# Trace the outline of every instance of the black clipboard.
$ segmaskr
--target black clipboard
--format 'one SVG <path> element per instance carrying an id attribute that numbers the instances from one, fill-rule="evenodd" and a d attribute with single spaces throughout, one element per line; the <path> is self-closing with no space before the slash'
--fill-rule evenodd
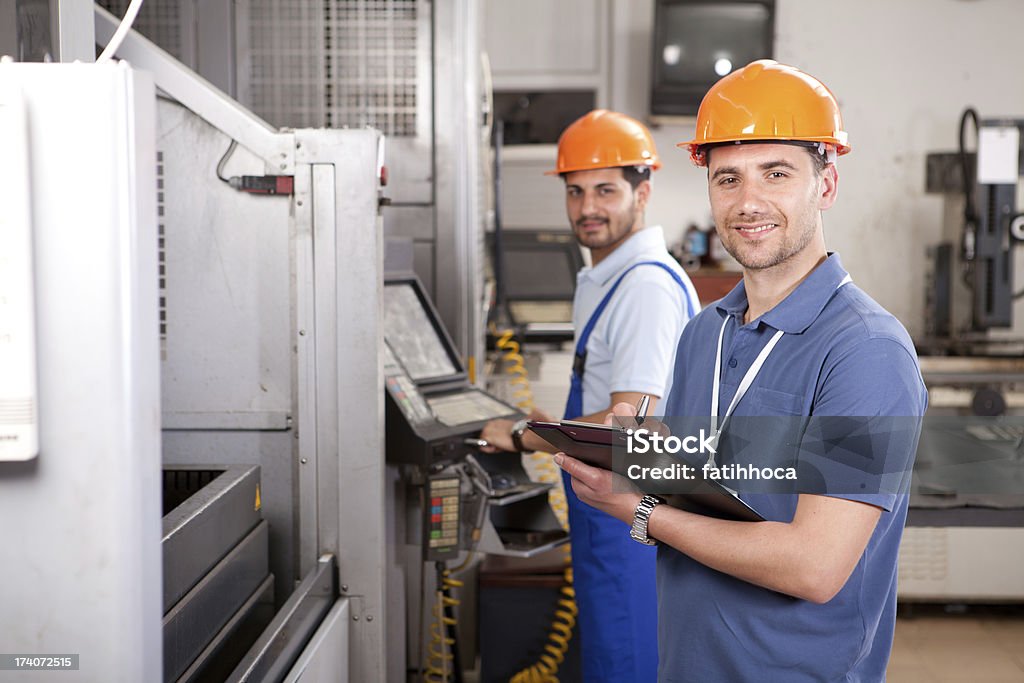
<path id="1" fill-rule="evenodd" d="M 627 448 L 627 435 L 624 429 L 614 426 L 600 425 L 566 420 L 561 422 L 530 421 L 528 425 L 532 431 L 550 444 L 553 448 L 594 466 L 609 470 L 613 469 L 613 448 Z M 684 493 L 653 493 L 665 499 L 668 504 L 679 509 L 715 518 L 739 521 L 764 521 L 763 517 L 734 493 L 717 481 L 699 477 L 686 483 L 690 490 Z M 649 482 L 642 480 L 634 483 L 642 490 Z"/>

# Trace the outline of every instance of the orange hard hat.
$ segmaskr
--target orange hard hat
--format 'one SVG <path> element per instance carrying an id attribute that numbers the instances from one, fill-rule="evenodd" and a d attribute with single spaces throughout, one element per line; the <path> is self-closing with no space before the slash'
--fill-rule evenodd
<path id="1" fill-rule="evenodd" d="M 653 139 L 649 131 L 642 123 L 624 114 L 606 110 L 594 110 L 578 119 L 567 127 L 560 137 L 558 145 L 557 168 L 544 174 L 555 175 L 576 171 L 631 166 L 649 167 L 655 171 L 661 166 Z"/>
<path id="2" fill-rule="evenodd" d="M 688 147 L 693 161 L 698 166 L 706 165 L 705 146 L 731 142 L 780 141 L 798 141 L 821 144 L 832 147 L 837 155 L 848 153 L 850 148 L 836 99 L 826 86 L 813 77 L 791 66 L 765 59 L 756 61 L 724 77 L 713 85 L 703 99 L 698 111 L 695 138 L 679 144 L 678 147 Z"/>

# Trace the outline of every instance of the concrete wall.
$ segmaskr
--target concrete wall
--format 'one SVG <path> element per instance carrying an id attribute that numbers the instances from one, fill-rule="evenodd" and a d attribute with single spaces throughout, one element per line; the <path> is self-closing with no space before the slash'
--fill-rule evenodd
<path id="1" fill-rule="evenodd" d="M 973 105 L 982 117 L 1009 116 L 1024 117 L 1024 53 L 1017 47 L 1024 20 L 1024 2 L 1015 0 L 887 0 L 777 0 L 776 59 L 802 68 L 825 82 L 840 101 L 853 152 L 839 160 L 840 188 L 838 204 L 824 215 L 828 248 L 839 252 L 856 282 L 903 321 L 914 335 L 923 330 L 925 247 L 941 238 L 943 198 L 924 194 L 925 155 L 929 152 L 956 149 L 958 117 L 965 106 Z M 654 0 L 613 0 L 611 30 L 612 80 L 609 106 L 641 118 L 646 118 Z M 664 224 L 669 235 L 678 236 L 688 222 L 710 223 L 705 174 L 690 165 L 686 153 L 673 147 L 676 142 L 691 138 L 693 121 L 658 127 L 653 133 L 666 166 L 658 173 L 647 222 Z M 1024 318 L 1024 300 L 1015 309 L 1015 319 Z M 1024 282 L 1018 267 L 1018 287 Z"/>

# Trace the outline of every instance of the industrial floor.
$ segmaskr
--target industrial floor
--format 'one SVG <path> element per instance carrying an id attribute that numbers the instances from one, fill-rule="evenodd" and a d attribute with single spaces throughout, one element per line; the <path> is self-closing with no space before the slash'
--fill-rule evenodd
<path id="1" fill-rule="evenodd" d="M 903 605 L 897 622 L 893 649 L 888 670 L 888 683 L 1024 683 L 1024 606 L 984 606 L 956 607 Z"/>

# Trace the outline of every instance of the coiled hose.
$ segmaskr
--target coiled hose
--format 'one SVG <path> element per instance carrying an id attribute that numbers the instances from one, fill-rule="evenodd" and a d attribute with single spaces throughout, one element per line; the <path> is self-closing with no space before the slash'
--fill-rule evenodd
<path id="1" fill-rule="evenodd" d="M 452 596 L 451 589 L 463 587 L 463 582 L 451 577 L 451 573 L 442 562 L 437 562 L 437 586 L 436 599 L 433 609 L 433 620 L 430 627 L 431 640 L 427 650 L 428 654 L 425 664 L 424 682 L 429 683 L 447 683 L 450 679 L 461 683 L 462 675 L 458 661 L 458 654 L 455 630 L 457 623 L 454 610 L 461 602 Z"/>
<path id="2" fill-rule="evenodd" d="M 500 334 L 492 324 L 491 332 L 497 338 L 496 345 L 501 351 L 504 364 L 503 372 L 511 377 L 510 384 L 514 387 L 513 400 L 520 409 L 527 413 L 535 408 L 534 400 L 524 359 L 520 352 L 520 345 L 514 338 L 514 333 L 512 329 L 504 329 Z"/>
<path id="3" fill-rule="evenodd" d="M 571 546 L 567 543 L 563 548 L 565 555 L 564 580 L 543 651 L 538 660 L 514 675 L 509 683 L 558 683 L 557 673 L 562 664 L 575 628 L 578 610 L 575 600 L 571 559 Z M 525 412 L 533 411 L 535 405 L 526 367 L 518 342 L 513 339 L 515 333 L 510 329 L 502 330 L 499 334 L 493 325 L 490 332 L 497 338 L 496 345 L 501 350 L 505 373 L 513 376 L 510 383 L 515 387 L 513 398 L 519 408 Z M 563 529 L 568 530 L 567 505 L 559 469 L 554 465 L 549 454 L 540 452 L 529 455 L 528 465 L 532 475 L 538 481 L 557 484 L 549 492 L 549 503 Z"/>

